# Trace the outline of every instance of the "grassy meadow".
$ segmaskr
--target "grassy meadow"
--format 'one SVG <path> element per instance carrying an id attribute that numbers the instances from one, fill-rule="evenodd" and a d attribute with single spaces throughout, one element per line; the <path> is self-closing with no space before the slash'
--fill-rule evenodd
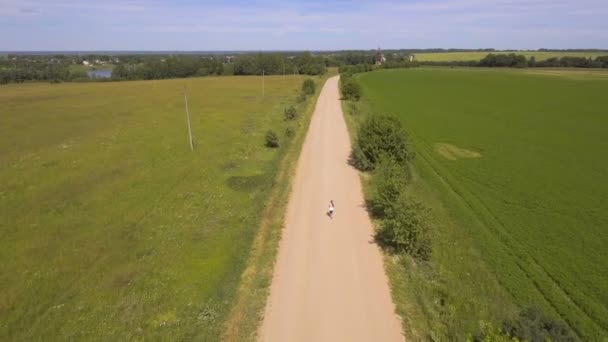
<path id="1" fill-rule="evenodd" d="M 6 340 L 218 340 L 222 333 L 244 268 L 282 159 L 293 143 L 284 135 L 287 125 L 283 120 L 283 108 L 296 102 L 304 76 L 277 77 L 266 77 L 264 98 L 260 77 L 229 77 L 112 83 L 78 83 L 53 85 L 38 83 L 0 86 L 0 235 L 0 340 Z M 183 93 L 187 86 L 195 151 L 189 149 Z M 279 135 L 281 149 L 268 149 L 263 144 L 267 129 L 274 129 Z M 296 134 L 295 139 L 305 131 L 305 121 L 290 123 Z M 297 107 L 310 107 L 310 100 Z"/>
<path id="2" fill-rule="evenodd" d="M 415 56 L 416 60 L 421 61 L 434 61 L 438 62 L 455 61 L 463 61 L 480 60 L 490 53 L 497 54 L 503 54 L 514 53 L 519 55 L 523 55 L 527 58 L 534 56 L 537 61 L 542 61 L 554 57 L 560 58 L 565 56 L 576 57 L 595 58 L 595 57 L 608 55 L 608 53 L 604 52 L 591 51 L 589 52 L 562 52 L 540 51 L 502 51 L 484 52 L 474 51 L 472 52 L 446 52 L 424 53 L 416 53 Z"/>
<path id="3" fill-rule="evenodd" d="M 593 76 L 567 71 L 540 74 L 522 70 L 486 70 L 422 68 L 401 70 L 385 70 L 357 75 L 364 92 L 363 106 L 374 112 L 392 113 L 400 117 L 408 130 L 416 152 L 413 181 L 409 191 L 432 209 L 434 231 L 432 267 L 407 261 L 388 263 L 394 299 L 403 318 L 407 337 L 415 339 L 433 337 L 442 340 L 463 340 L 466 334 L 478 332 L 480 320 L 499 323 L 524 307 L 537 306 L 550 316 L 563 319 L 582 340 L 597 341 L 608 338 L 608 160 L 604 158 L 608 149 L 608 96 L 608 73 L 599 72 Z"/>

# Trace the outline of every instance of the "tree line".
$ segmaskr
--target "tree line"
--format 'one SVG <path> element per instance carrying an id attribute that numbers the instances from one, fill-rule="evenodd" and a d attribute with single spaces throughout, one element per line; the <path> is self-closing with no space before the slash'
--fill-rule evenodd
<path id="1" fill-rule="evenodd" d="M 0 57 L 0 84 L 39 81 L 59 82 L 66 81 L 91 81 L 86 70 L 103 69 L 113 69 L 111 80 L 143 80 L 190 77 L 214 75 L 268 75 L 291 74 L 320 75 L 325 73 L 328 62 L 325 57 L 305 52 L 296 53 L 242 53 L 234 55 L 219 55 L 215 54 L 201 55 L 122 55 L 118 57 L 106 55 L 88 55 L 84 56 L 66 55 L 9 55 L 5 57 Z M 85 60 L 89 67 L 82 67 Z"/>
<path id="2" fill-rule="evenodd" d="M 158 58 L 143 58 L 139 60 L 130 59 L 126 62 L 120 64 L 115 67 L 112 78 L 116 80 L 160 79 L 215 75 L 269 75 L 292 74 L 319 75 L 326 73 L 326 67 L 323 59 L 307 52 L 294 55 L 289 55 L 277 53 L 242 54 L 235 56 L 174 56 Z"/>
<path id="3" fill-rule="evenodd" d="M 600 56 L 593 58 L 565 56 L 561 57 L 554 57 L 544 60 L 538 62 L 534 56 L 527 58 L 523 55 L 514 53 L 508 54 L 491 54 L 478 61 L 474 60 L 466 61 L 423 61 L 417 62 L 421 65 L 443 66 L 478 67 L 512 67 L 516 68 L 537 67 L 592 68 L 608 68 L 608 56 Z"/>

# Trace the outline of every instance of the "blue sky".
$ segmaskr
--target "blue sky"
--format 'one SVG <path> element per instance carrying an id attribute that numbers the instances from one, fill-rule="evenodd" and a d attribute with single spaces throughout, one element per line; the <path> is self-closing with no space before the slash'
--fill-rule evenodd
<path id="1" fill-rule="evenodd" d="M 203 50 L 370 49 L 379 46 L 386 48 L 508 48 L 525 49 L 548 48 L 608 48 L 608 0 L 443 0 L 413 1 L 375 0 L 349 1 L 337 0 L 279 1 L 275 0 L 253 1 L 135 0 L 131 1 L 107 0 L 0 0 L 0 51 L 23 50 Z"/>

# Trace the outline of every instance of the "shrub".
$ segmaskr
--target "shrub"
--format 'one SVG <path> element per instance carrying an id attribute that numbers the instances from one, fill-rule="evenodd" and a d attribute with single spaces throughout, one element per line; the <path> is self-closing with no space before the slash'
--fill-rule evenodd
<path id="1" fill-rule="evenodd" d="M 468 342 L 519 342 L 519 339 L 507 335 L 502 332 L 497 328 L 491 324 L 486 322 L 481 322 L 481 331 L 473 339 L 470 335 L 466 340 Z"/>
<path id="2" fill-rule="evenodd" d="M 346 78 L 341 84 L 341 90 L 343 99 L 348 100 L 357 101 L 361 98 L 362 90 L 360 84 L 353 78 Z"/>
<path id="3" fill-rule="evenodd" d="M 296 119 L 297 115 L 297 111 L 295 107 L 293 106 L 289 106 L 291 107 L 285 108 L 284 113 L 285 120 L 288 121 Z"/>
<path id="4" fill-rule="evenodd" d="M 390 157 L 400 164 L 405 166 L 408 161 L 414 158 L 414 154 L 410 150 L 409 144 L 407 140 L 407 135 L 399 120 L 393 116 L 387 115 L 370 115 L 362 124 L 358 131 L 357 137 L 351 155 L 351 163 L 360 170 L 365 171 L 373 170 L 381 155 L 385 155 Z"/>
<path id="5" fill-rule="evenodd" d="M 386 156 L 382 156 L 377 166 L 372 174 L 371 181 L 371 194 L 368 202 L 368 206 L 372 215 L 379 218 L 383 218 L 394 209 L 394 207 L 405 188 L 407 179 L 407 175 L 404 167 L 396 162 L 391 158 Z"/>
<path id="6" fill-rule="evenodd" d="M 366 171 L 373 170 L 375 165 L 371 162 L 369 160 L 363 150 L 358 143 L 355 143 L 352 148 L 349 162 L 353 166 L 358 169 L 362 171 Z"/>
<path id="7" fill-rule="evenodd" d="M 278 148 L 279 146 L 279 141 L 278 137 L 274 131 L 270 130 L 266 133 L 265 140 L 265 145 L 270 148 Z"/>
<path id="8" fill-rule="evenodd" d="M 348 105 L 349 110 L 348 111 L 350 114 L 356 116 L 356 115 L 360 114 L 360 109 L 359 105 L 355 102 L 350 102 Z"/>
<path id="9" fill-rule="evenodd" d="M 307 94 L 302 91 L 301 91 L 298 96 L 297 101 L 299 103 L 301 103 L 307 100 Z"/>
<path id="10" fill-rule="evenodd" d="M 295 134 L 295 130 L 291 127 L 287 127 L 285 131 L 285 135 L 290 138 L 294 136 Z"/>
<path id="11" fill-rule="evenodd" d="M 308 96 L 312 95 L 315 93 L 316 87 L 315 82 L 311 79 L 309 78 L 305 80 L 304 81 L 302 85 L 302 93 L 306 94 Z"/>
<path id="12" fill-rule="evenodd" d="M 396 201 L 387 208 L 386 213 L 386 218 L 380 222 L 379 228 L 376 234 L 376 238 L 381 245 L 398 253 L 406 253 L 417 259 L 424 260 L 429 260 L 431 253 L 429 231 L 429 225 L 427 217 L 428 210 L 421 203 L 411 200 L 402 193 Z"/>
<path id="13" fill-rule="evenodd" d="M 540 310 L 536 308 L 528 308 L 521 311 L 516 319 L 508 320 L 503 322 L 502 331 L 510 336 L 516 337 L 521 340 L 532 341 L 545 341 L 549 340 L 553 342 L 569 341 L 576 341 L 569 328 L 563 322 L 554 320 L 551 318 L 544 316 Z"/>

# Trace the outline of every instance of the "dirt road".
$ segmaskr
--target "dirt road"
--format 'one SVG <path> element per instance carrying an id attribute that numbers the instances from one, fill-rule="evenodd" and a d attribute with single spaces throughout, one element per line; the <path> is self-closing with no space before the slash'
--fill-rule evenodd
<path id="1" fill-rule="evenodd" d="M 318 100 L 298 164 L 281 243 L 264 320 L 259 332 L 259 340 L 264 341 L 403 341 L 399 318 L 395 315 L 380 252 L 372 240 L 373 229 L 363 205 L 364 201 L 358 173 L 346 163 L 351 147 L 339 100 L 338 77 L 333 77 L 327 81 Z M 331 220 L 325 213 L 329 203 L 333 198 L 336 208 L 335 216 Z"/>

